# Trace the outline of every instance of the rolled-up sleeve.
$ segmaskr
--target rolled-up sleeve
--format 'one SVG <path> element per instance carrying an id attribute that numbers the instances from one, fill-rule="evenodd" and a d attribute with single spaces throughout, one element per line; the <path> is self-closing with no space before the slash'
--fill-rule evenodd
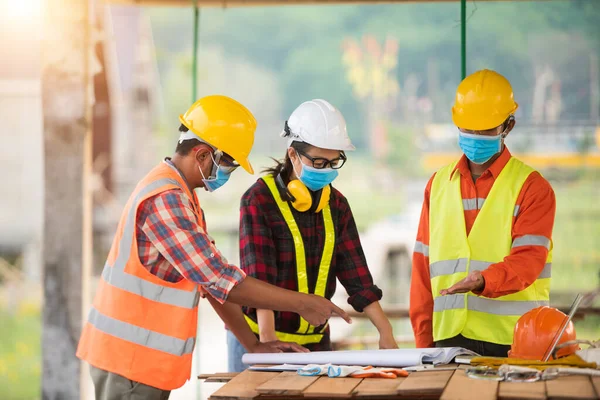
<path id="1" fill-rule="evenodd" d="M 198 222 L 189 201 L 181 190 L 168 190 L 146 201 L 150 203 L 148 216 L 142 228 L 147 237 L 165 259 L 186 279 L 201 285 L 203 289 L 221 303 L 225 302 L 231 290 L 245 278 L 245 273 L 239 268 L 228 263 L 215 246 L 210 238 Z"/>
<path id="2" fill-rule="evenodd" d="M 335 256 L 336 260 L 337 277 L 346 290 L 349 296 L 348 302 L 357 312 L 362 312 L 366 306 L 382 299 L 382 290 L 374 284 L 372 276 L 368 268 L 365 255 L 362 247 L 354 218 L 349 205 L 344 197 L 341 200 L 339 225 Z"/>
<path id="3" fill-rule="evenodd" d="M 518 199 L 513 219 L 512 237 L 513 241 L 510 253 L 502 262 L 493 264 L 482 272 L 485 282 L 485 287 L 481 294 L 486 297 L 493 298 L 510 294 L 527 289 L 537 278 L 546 278 L 550 276 L 551 265 L 545 262 L 552 247 L 552 237 L 556 208 L 556 199 L 551 185 L 538 173 L 534 172 L 528 178 L 524 184 Z"/>

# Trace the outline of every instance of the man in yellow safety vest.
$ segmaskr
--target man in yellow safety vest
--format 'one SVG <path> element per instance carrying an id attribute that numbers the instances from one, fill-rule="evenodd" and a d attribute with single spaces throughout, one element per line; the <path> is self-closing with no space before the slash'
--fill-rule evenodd
<path id="1" fill-rule="evenodd" d="M 549 183 L 536 171 L 511 155 L 503 142 L 515 125 L 514 114 L 518 107 L 510 83 L 502 75 L 490 70 L 481 70 L 465 78 L 458 87 L 452 114 L 454 123 L 458 128 L 458 143 L 464 155 L 457 161 L 439 170 L 427 184 L 413 260 L 410 306 L 410 315 L 417 347 L 465 347 L 483 355 L 506 356 L 512 342 L 514 326 L 519 317 L 528 311 L 549 302 L 552 253 L 552 232 L 556 207 L 554 193 Z"/>

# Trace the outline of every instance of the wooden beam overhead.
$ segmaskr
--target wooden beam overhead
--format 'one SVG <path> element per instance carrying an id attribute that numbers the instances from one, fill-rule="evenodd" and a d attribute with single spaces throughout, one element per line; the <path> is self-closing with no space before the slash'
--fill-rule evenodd
<path id="1" fill-rule="evenodd" d="M 405 3 L 429 3 L 434 2 L 441 3 L 458 2 L 461 0 L 198 0 L 197 2 L 199 7 L 215 7 L 224 8 L 241 7 L 264 6 L 304 5 L 333 5 L 352 4 L 359 5 Z M 193 4 L 193 0 L 104 0 L 108 3 L 124 4 L 146 6 L 175 6 L 191 7 Z M 500 0 L 503 1 L 530 1 L 528 0 Z M 478 0 L 481 1 L 500 1 L 498 0 Z"/>

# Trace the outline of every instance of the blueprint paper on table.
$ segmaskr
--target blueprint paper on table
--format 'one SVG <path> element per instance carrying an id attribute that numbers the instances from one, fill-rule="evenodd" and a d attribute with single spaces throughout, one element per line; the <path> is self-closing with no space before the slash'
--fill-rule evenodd
<path id="1" fill-rule="evenodd" d="M 297 365 L 320 364 L 351 365 L 382 367 L 405 367 L 426 364 L 448 364 L 458 355 L 468 355 L 475 356 L 479 354 L 459 347 L 444 348 L 403 349 L 387 350 L 364 350 L 297 353 L 246 353 L 241 360 L 247 365 L 262 364 L 290 364 Z"/>

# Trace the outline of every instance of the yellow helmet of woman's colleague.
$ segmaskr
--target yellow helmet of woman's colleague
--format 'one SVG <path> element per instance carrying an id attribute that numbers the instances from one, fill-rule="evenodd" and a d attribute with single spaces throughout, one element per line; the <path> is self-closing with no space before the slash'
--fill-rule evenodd
<path id="1" fill-rule="evenodd" d="M 254 143 L 254 137 L 257 124 L 255 117 L 245 106 L 233 99 L 222 95 L 211 95 L 197 100 L 184 114 L 179 117 L 181 123 L 202 140 L 215 148 L 228 154 L 248 172 L 253 175 L 254 171 L 248 158 Z"/>
<path id="2" fill-rule="evenodd" d="M 511 115 L 517 110 L 518 105 L 514 100 L 513 90 L 509 81 L 503 76 L 492 70 L 483 69 L 466 77 L 457 88 L 454 106 L 452 108 L 452 116 L 454 124 L 459 128 L 471 130 L 485 130 L 494 128 L 501 125 Z"/>

